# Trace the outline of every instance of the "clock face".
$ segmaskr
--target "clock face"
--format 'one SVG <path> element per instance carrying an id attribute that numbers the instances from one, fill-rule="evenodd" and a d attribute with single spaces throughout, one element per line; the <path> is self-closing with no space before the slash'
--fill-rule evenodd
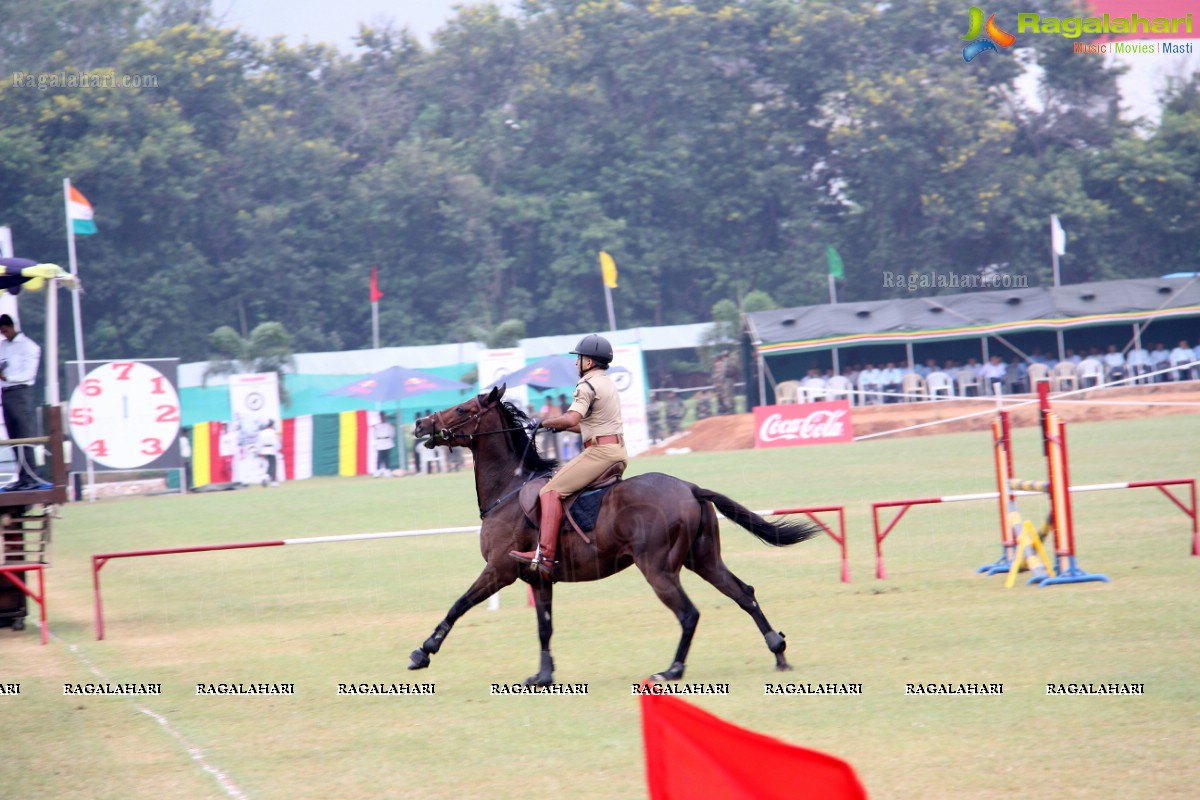
<path id="1" fill-rule="evenodd" d="M 70 432 L 77 447 L 87 452 L 95 463 L 114 469 L 131 469 L 147 465 L 165 455 L 180 431 L 180 399 L 170 380 L 155 368 L 143 362 L 126 361 L 104 363 L 89 372 L 72 394 L 70 402 Z"/>

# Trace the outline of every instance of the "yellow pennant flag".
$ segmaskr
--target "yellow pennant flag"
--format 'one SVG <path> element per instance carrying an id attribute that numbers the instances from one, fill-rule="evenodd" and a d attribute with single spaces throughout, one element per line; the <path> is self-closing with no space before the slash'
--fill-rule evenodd
<path id="1" fill-rule="evenodd" d="M 617 281 L 618 275 L 617 268 L 613 259 L 606 251 L 600 251 L 599 258 L 601 266 L 604 285 L 609 288 L 617 288 L 618 284 Z"/>

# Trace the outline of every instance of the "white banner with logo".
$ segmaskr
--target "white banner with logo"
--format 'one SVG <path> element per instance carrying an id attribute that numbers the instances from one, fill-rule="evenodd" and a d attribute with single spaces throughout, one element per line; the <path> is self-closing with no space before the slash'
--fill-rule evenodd
<path id="1" fill-rule="evenodd" d="M 480 392 L 504 382 L 506 376 L 525 367 L 526 363 L 523 349 L 518 347 L 492 350 L 480 350 L 477 359 Z M 527 386 L 510 386 L 506 387 L 505 398 L 519 407 L 522 411 L 528 411 L 529 395 Z"/>
<path id="2" fill-rule="evenodd" d="M 609 375 L 620 394 L 626 450 L 632 458 L 649 448 L 647 409 L 648 388 L 641 345 L 614 345 L 614 359 L 608 371 Z"/>
<path id="3" fill-rule="evenodd" d="M 234 483 L 254 484 L 262 478 L 264 466 L 257 453 L 257 443 L 259 431 L 266 427 L 268 420 L 273 420 L 277 431 L 281 429 L 281 411 L 278 386 L 278 373 L 271 372 L 254 374 L 237 374 L 229 376 L 229 389 L 232 418 L 228 446 L 233 450 L 232 479 Z"/>
<path id="4" fill-rule="evenodd" d="M 756 431 L 756 448 L 762 448 L 853 441 L 849 400 L 838 401 L 755 407 L 754 412 Z"/>

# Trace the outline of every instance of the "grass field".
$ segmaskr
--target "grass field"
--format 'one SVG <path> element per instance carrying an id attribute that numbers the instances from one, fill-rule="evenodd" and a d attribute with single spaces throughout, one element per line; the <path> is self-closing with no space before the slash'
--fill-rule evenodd
<path id="1" fill-rule="evenodd" d="M 90 555 L 118 550 L 475 524 L 477 517 L 470 475 L 392 479 L 317 479 L 266 490 L 111 501 L 63 508 L 48 576 L 52 640 L 41 648 L 34 626 L 24 633 L 0 630 L 0 683 L 21 683 L 20 695 L 0 697 L 9 736 L 0 758 L 0 798 L 273 798 L 517 798 L 567 795 L 601 800 L 645 797 L 638 708 L 630 684 L 669 665 L 679 627 L 634 569 L 599 584 L 559 585 L 555 600 L 557 681 L 589 684 L 587 696 L 492 697 L 490 685 L 521 680 L 537 668 L 536 626 L 520 585 L 503 591 L 501 610 L 475 609 L 459 623 L 427 671 L 406 673 L 407 658 L 478 572 L 481 562 L 473 534 L 113 560 L 103 570 L 107 639 L 93 638 Z M 999 556 L 996 506 L 987 502 L 913 508 L 887 541 L 888 580 L 874 579 L 870 501 L 992 490 L 989 436 L 973 433 L 831 446 L 639 459 L 629 472 L 664 471 L 721 491 L 754 508 L 839 503 L 847 506 L 852 583 L 840 583 L 836 545 L 824 538 L 786 549 L 767 548 L 733 526 L 722 526 L 726 561 L 756 592 L 773 626 L 786 632 L 794 672 L 781 676 L 749 618 L 709 586 L 687 573 L 684 584 L 703 614 L 685 676 L 689 682 L 730 683 L 731 694 L 691 700 L 735 724 L 848 759 L 874 798 L 1000 798 L 1048 794 L 1061 798 L 1189 798 L 1199 796 L 1200 694 L 1200 558 L 1191 557 L 1187 518 L 1153 488 L 1074 496 L 1080 564 L 1110 577 L 1112 583 L 1004 590 L 1001 578 L 978 578 L 973 570 Z M 1072 426 L 1072 479 L 1075 484 L 1196 476 L 1200 415 Z M 863 683 L 862 696 L 768 697 L 762 685 L 777 681 Z M 434 682 L 433 696 L 339 697 L 342 682 Z M 1046 683 L 1145 683 L 1145 696 L 1047 697 Z M 63 683 L 162 683 L 160 697 L 64 696 Z M 908 696 L 905 683 L 1003 682 L 1003 696 Z M 295 683 L 296 696 L 196 696 L 196 683 Z M 1018 477 L 1044 477 L 1034 431 L 1019 430 L 1014 444 Z M 1046 505 L 1035 497 L 1021 506 L 1036 518 Z"/>

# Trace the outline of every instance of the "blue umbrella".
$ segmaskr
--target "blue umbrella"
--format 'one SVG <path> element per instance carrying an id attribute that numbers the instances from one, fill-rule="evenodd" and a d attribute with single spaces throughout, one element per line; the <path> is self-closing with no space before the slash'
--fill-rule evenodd
<path id="1" fill-rule="evenodd" d="M 469 384 L 420 371 L 397 366 L 393 366 L 328 392 L 324 395 L 351 397 L 378 403 L 393 401 L 397 404 L 396 419 L 400 421 L 400 404 L 403 400 L 430 392 L 452 390 L 464 391 L 473 388 Z M 400 462 L 403 467 L 407 462 L 407 450 L 403 436 L 399 436 L 400 448 Z"/>
<path id="2" fill-rule="evenodd" d="M 509 386 L 527 385 L 538 391 L 575 386 L 579 379 L 574 357 L 566 355 L 549 355 L 503 377 L 500 381 L 495 382 L 492 386 L 505 383 Z"/>
<path id="3" fill-rule="evenodd" d="M 327 391 L 325 395 L 352 397 L 376 402 L 399 401 L 430 392 L 452 390 L 464 391 L 472 388 L 469 384 L 420 371 L 397 366 L 393 366 L 333 390 Z"/>

